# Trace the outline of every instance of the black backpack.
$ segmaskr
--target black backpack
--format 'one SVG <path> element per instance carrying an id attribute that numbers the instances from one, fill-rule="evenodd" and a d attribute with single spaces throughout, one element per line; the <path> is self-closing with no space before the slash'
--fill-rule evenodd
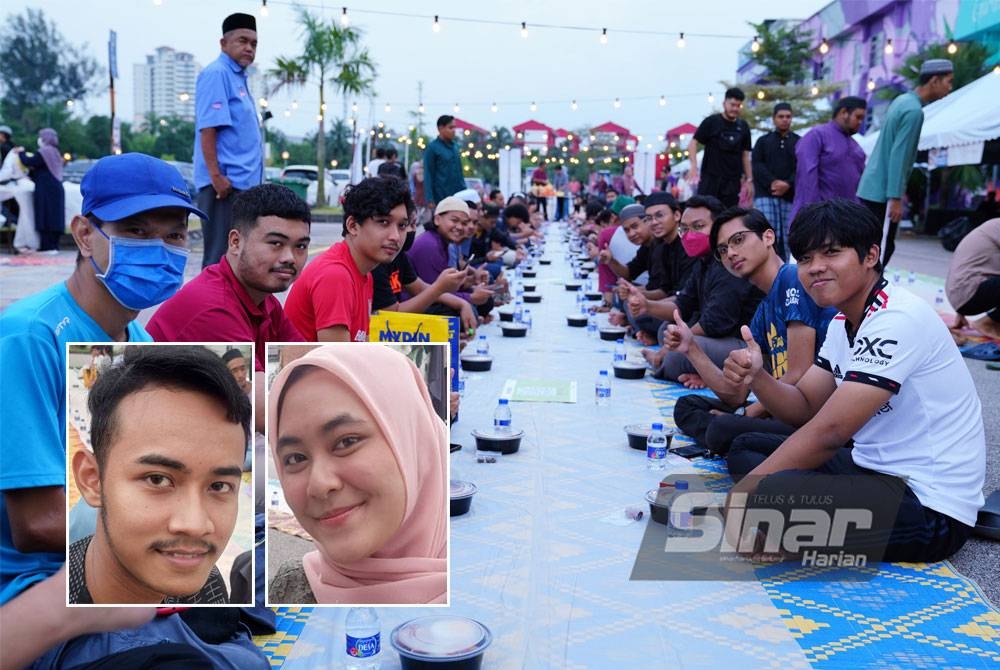
<path id="1" fill-rule="evenodd" d="M 961 217 L 951 221 L 940 228 L 937 234 L 944 248 L 949 251 L 954 251 L 963 238 L 972 230 L 972 224 L 968 217 Z"/>

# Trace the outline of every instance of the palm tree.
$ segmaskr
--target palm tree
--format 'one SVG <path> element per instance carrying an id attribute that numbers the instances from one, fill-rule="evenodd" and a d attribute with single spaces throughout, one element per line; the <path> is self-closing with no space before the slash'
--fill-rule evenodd
<path id="1" fill-rule="evenodd" d="M 311 83 L 318 85 L 319 94 L 318 125 L 316 156 L 318 173 L 317 196 L 317 206 L 326 205 L 324 181 L 326 161 L 326 147 L 324 126 L 327 108 L 325 90 L 327 84 L 332 85 L 335 91 L 343 95 L 353 95 L 372 94 L 377 69 L 366 48 L 361 46 L 361 32 L 358 28 L 341 26 L 334 20 L 326 21 L 301 7 L 296 7 L 304 45 L 302 53 L 296 57 L 277 57 L 275 66 L 267 73 L 278 81 L 271 93 L 285 87 L 296 88 Z"/>

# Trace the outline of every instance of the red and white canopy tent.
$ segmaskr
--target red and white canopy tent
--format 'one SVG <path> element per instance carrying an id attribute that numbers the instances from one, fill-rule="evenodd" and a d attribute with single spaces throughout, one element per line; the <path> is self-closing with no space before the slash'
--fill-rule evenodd
<path id="1" fill-rule="evenodd" d="M 459 118 L 454 119 L 455 126 L 457 131 L 462 131 L 462 136 L 474 132 L 483 135 L 489 135 L 490 131 L 486 129 Z"/>
<path id="2" fill-rule="evenodd" d="M 526 150 L 537 151 L 543 155 L 555 144 L 556 132 L 553 128 L 535 120 L 531 119 L 515 126 L 512 129 L 515 134 L 515 145 L 522 145 Z"/>

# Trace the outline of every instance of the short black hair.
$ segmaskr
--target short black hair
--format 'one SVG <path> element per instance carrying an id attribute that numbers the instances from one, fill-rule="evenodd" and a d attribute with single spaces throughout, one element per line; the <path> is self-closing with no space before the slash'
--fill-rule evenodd
<path id="1" fill-rule="evenodd" d="M 585 208 L 585 218 L 590 219 L 595 218 L 599 213 L 605 210 L 605 203 L 592 199 L 587 201 Z"/>
<path id="2" fill-rule="evenodd" d="M 863 109 L 867 108 L 867 103 L 863 98 L 855 96 L 845 96 L 836 101 L 833 110 L 832 117 L 836 117 L 841 110 L 847 110 L 848 112 L 852 112 L 856 109 Z"/>
<path id="3" fill-rule="evenodd" d="M 385 147 L 378 147 L 375 151 L 375 159 L 382 159 L 386 158 L 387 153 Z"/>
<path id="4" fill-rule="evenodd" d="M 708 195 L 695 195 L 688 199 L 684 205 L 684 209 L 693 208 L 708 208 L 713 218 L 722 212 L 724 208 L 723 203 L 716 197 Z"/>
<path id="5" fill-rule="evenodd" d="M 603 225 L 611 222 L 613 213 L 610 209 L 606 208 L 602 208 L 595 217 L 595 224 Z"/>
<path id="6" fill-rule="evenodd" d="M 743 90 L 737 87 L 731 87 L 726 90 L 724 95 L 724 99 L 734 99 L 740 101 L 744 101 L 746 96 Z"/>
<path id="7" fill-rule="evenodd" d="M 348 186 L 345 190 L 343 200 L 343 235 L 347 237 L 347 218 L 352 217 L 360 225 L 372 217 L 388 215 L 392 209 L 400 205 L 405 205 L 408 217 L 412 217 L 415 207 L 408 185 L 404 180 L 391 177 L 380 176 L 367 178 L 355 185 Z"/>
<path id="8" fill-rule="evenodd" d="M 455 116 L 445 114 L 438 117 L 436 124 L 437 128 L 440 128 L 446 126 L 454 120 Z"/>
<path id="9" fill-rule="evenodd" d="M 385 158 L 390 159 L 398 157 L 398 150 L 394 147 L 388 147 L 385 151 Z"/>
<path id="10" fill-rule="evenodd" d="M 246 357 L 243 352 L 236 348 L 231 348 L 226 351 L 221 357 L 222 363 L 227 363 L 238 358 L 245 359 Z"/>
<path id="11" fill-rule="evenodd" d="M 512 218 L 516 218 L 526 223 L 530 222 L 530 214 L 528 209 L 526 206 L 519 204 L 513 204 L 507 206 L 504 210 L 504 217 L 505 221 L 509 221 Z"/>
<path id="12" fill-rule="evenodd" d="M 830 245 L 854 248 L 860 261 L 864 259 L 873 245 L 880 247 L 883 233 L 882 224 L 870 210 L 862 204 L 843 198 L 835 198 L 805 206 L 798 212 L 791 225 L 788 241 L 790 250 L 795 257 L 801 257 L 809 252 L 824 248 Z M 881 271 L 881 262 L 875 266 L 875 271 Z"/>
<path id="13" fill-rule="evenodd" d="M 245 236 L 258 225 L 259 218 L 267 216 L 275 216 L 285 219 L 302 221 L 311 225 L 311 214 L 308 204 L 287 187 L 271 183 L 264 183 L 239 192 L 233 197 L 230 230 L 236 230 Z"/>
<path id="14" fill-rule="evenodd" d="M 498 189 L 492 189 L 489 194 L 489 199 L 493 199 L 498 195 L 502 195 L 502 191 Z"/>
<path id="15" fill-rule="evenodd" d="M 778 102 L 774 107 L 772 113 L 772 117 L 777 115 L 778 112 L 783 111 L 789 111 L 790 113 L 793 111 L 791 105 L 786 102 Z"/>
<path id="16" fill-rule="evenodd" d="M 131 345 L 126 347 L 122 363 L 107 370 L 99 375 L 89 393 L 88 408 L 92 418 L 91 444 L 99 469 L 103 469 L 120 420 L 116 410 L 125 397 L 150 387 L 196 392 L 209 396 L 225 409 L 226 419 L 231 423 L 241 425 L 246 442 L 251 438 L 251 404 L 220 357 L 200 345 Z"/>
<path id="17" fill-rule="evenodd" d="M 775 229 L 760 210 L 735 207 L 729 207 L 713 217 L 713 223 L 709 234 L 710 244 L 713 254 L 718 244 L 718 235 L 722 226 L 732 220 L 740 218 L 748 229 L 760 236 L 766 231 Z"/>
<path id="18" fill-rule="evenodd" d="M 500 214 L 500 210 L 499 206 L 492 202 L 488 202 L 483 205 L 483 218 L 497 218 Z"/>

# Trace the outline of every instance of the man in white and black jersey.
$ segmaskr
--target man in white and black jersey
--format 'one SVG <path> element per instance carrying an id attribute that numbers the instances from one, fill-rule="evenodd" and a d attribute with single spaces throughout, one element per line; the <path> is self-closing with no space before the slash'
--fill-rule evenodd
<path id="1" fill-rule="evenodd" d="M 755 395 L 782 421 L 802 427 L 789 437 L 751 434 L 735 439 L 727 460 L 731 474 L 741 481 L 732 492 L 748 494 L 747 505 L 780 501 L 787 514 L 789 501 L 822 501 L 829 510 L 884 508 L 886 499 L 899 499 L 898 510 L 889 510 L 880 540 L 870 535 L 858 543 L 885 542 L 880 557 L 891 561 L 937 561 L 953 555 L 969 537 L 984 499 L 985 441 L 980 402 L 971 377 L 946 328 L 931 306 L 901 287 L 891 286 L 883 277 L 880 256 L 881 225 L 864 206 L 844 200 L 832 200 L 805 207 L 795 218 L 789 241 L 802 285 L 820 307 L 835 306 L 840 312 L 830 325 L 816 362 L 794 386 L 777 382 L 763 369 L 760 352 L 745 326 L 742 331 L 749 348 L 732 352 L 724 369 L 733 382 L 748 382 Z"/>

